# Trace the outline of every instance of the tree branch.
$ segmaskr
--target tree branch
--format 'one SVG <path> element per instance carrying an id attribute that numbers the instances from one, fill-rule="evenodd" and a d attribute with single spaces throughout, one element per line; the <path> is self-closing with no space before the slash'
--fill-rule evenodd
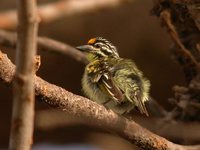
<path id="1" fill-rule="evenodd" d="M 70 16 L 78 13 L 89 12 L 97 10 L 106 8 L 110 8 L 115 7 L 127 2 L 134 1 L 132 0 L 88 0 L 80 1 L 82 0 L 75 1 L 77 0 L 62 0 L 48 4 L 43 5 L 39 7 L 38 12 L 39 15 L 41 19 L 41 23 L 48 23 L 56 20 L 60 18 L 62 18 L 66 16 Z M 0 28 L 8 29 L 15 28 L 17 24 L 16 13 L 16 11 L 14 10 L 11 10 L 7 11 L 0 13 Z"/>
<path id="2" fill-rule="evenodd" d="M 37 36 L 38 24 L 36 6 L 36 0 L 17 0 L 18 16 L 19 23 L 18 28 L 18 39 L 17 43 L 16 62 L 16 71 L 14 80 L 13 85 L 13 92 L 14 90 L 13 99 L 13 105 L 12 120 L 10 137 L 9 150 L 27 150 L 31 149 L 33 132 L 34 122 L 34 108 L 35 104 L 34 81 L 33 83 L 34 75 L 34 70 L 35 68 L 34 63 L 34 59 L 36 52 L 36 40 Z"/>
<path id="3" fill-rule="evenodd" d="M 200 147 L 190 146 L 183 146 L 175 144 L 167 140 L 152 133 L 146 129 L 142 128 L 141 126 L 134 122 L 114 113 L 114 112 L 109 109 L 107 109 L 103 106 L 96 103 L 88 99 L 71 93 L 55 85 L 49 83 L 38 77 L 35 77 L 35 87 L 36 95 L 41 98 L 41 99 L 52 107 L 60 109 L 70 115 L 77 117 L 81 119 L 85 119 L 86 122 L 95 126 L 100 127 L 109 132 L 118 134 L 118 135 L 134 144 L 143 149 L 148 150 L 158 150 L 162 149 L 179 150 L 189 150 L 192 148 L 198 150 Z M 7 57 L 8 56 L 0 52 L 0 79 L 8 85 L 12 82 L 15 70 L 15 67 Z"/>
<path id="4" fill-rule="evenodd" d="M 171 121 L 165 121 L 161 118 L 153 117 L 142 117 L 139 115 L 134 115 L 134 121 L 138 123 L 142 126 L 157 134 L 161 136 L 166 137 L 171 140 L 181 141 L 194 142 L 199 142 L 200 140 L 200 123 L 198 122 L 191 122 Z M 54 130 L 60 128 L 65 128 L 68 126 L 80 125 L 85 124 L 85 121 L 69 116 L 67 118 L 66 115 L 62 111 L 54 110 L 41 110 L 36 112 L 36 119 L 35 124 L 36 128 L 43 131 L 47 131 Z"/>
<path id="5" fill-rule="evenodd" d="M 39 50 L 50 51 L 59 54 L 68 56 L 79 62 L 81 62 L 85 64 L 89 63 L 88 62 L 84 54 L 73 47 L 67 44 L 54 40 L 53 40 L 49 38 L 43 37 L 39 37 L 37 38 L 38 48 Z M 0 45 L 3 46 L 16 49 L 16 34 L 11 32 L 5 31 L 0 29 Z"/>
<path id="6" fill-rule="evenodd" d="M 183 45 L 175 28 L 171 21 L 171 15 L 169 11 L 170 10 L 163 10 L 160 15 L 160 17 L 165 25 L 169 33 L 169 34 L 176 45 L 177 48 L 173 50 L 176 52 L 174 52 L 181 65 L 183 65 L 183 66 L 185 73 L 188 72 L 193 72 L 193 76 L 196 76 L 198 73 L 200 69 L 200 65 L 199 64 L 189 50 L 186 49 L 184 45 Z M 184 59 L 187 61 L 183 61 L 179 59 Z M 189 82 L 191 80 L 190 78 Z"/>
<path id="7" fill-rule="evenodd" d="M 68 56 L 74 59 L 79 62 L 81 62 L 85 64 L 89 63 L 88 62 L 88 61 L 83 53 L 79 51 L 73 47 L 67 44 L 54 40 L 44 37 L 39 37 L 38 40 L 38 46 L 39 50 L 44 50 L 56 53 L 60 53 L 59 54 Z"/>
<path id="8" fill-rule="evenodd" d="M 184 74 L 187 82 L 187 86 L 174 86 L 173 91 L 174 89 L 174 97 L 169 99 L 175 108 L 169 113 L 169 117 L 175 120 L 194 121 L 199 121 L 200 119 L 199 115 L 200 111 L 198 107 L 199 105 L 199 90 L 197 86 L 200 82 L 200 52 L 199 54 L 200 46 L 199 48 L 200 40 L 200 32 L 199 28 L 198 17 L 200 12 L 198 9 L 200 2 L 199 0 L 157 0 L 157 3 L 155 3 L 153 10 L 154 15 L 158 16 L 161 21 L 162 25 L 167 28 L 169 34 L 174 43 L 174 45 L 171 52 L 176 59 L 180 64 L 183 69 Z"/>
<path id="9" fill-rule="evenodd" d="M 188 83 L 198 75 L 200 70 L 200 64 L 199 66 L 200 58 L 198 46 L 200 41 L 198 40 L 200 39 L 198 18 L 197 19 L 199 12 L 198 7 L 200 3 L 198 0 L 157 0 L 157 3 L 155 3 L 153 10 L 154 15 L 158 16 L 161 20 L 162 24 L 163 25 L 167 28 L 168 32 L 175 44 L 175 45 L 172 50 L 173 54 L 177 60 L 181 65 L 185 74 L 186 79 Z"/>

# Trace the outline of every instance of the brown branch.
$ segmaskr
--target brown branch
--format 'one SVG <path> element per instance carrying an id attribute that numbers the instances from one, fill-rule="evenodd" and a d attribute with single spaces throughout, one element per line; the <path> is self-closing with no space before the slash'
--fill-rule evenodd
<path id="1" fill-rule="evenodd" d="M 39 37 L 37 40 L 38 45 L 38 49 L 40 50 L 49 51 L 59 54 L 68 56 L 72 58 L 77 61 L 87 64 L 88 62 L 84 54 L 81 52 L 77 50 L 73 47 L 67 44 L 54 40 L 44 37 Z M 0 45 L 3 46 L 11 48 L 16 48 L 16 34 L 11 32 L 5 31 L 0 29 Z"/>
<path id="2" fill-rule="evenodd" d="M 172 50 L 173 55 L 180 64 L 182 66 L 187 83 L 187 86 L 174 86 L 173 91 L 174 89 L 174 97 L 169 99 L 171 103 L 175 106 L 169 114 L 169 118 L 176 120 L 193 121 L 200 121 L 199 112 L 200 114 L 199 107 L 199 90 L 197 85 L 200 83 L 200 55 L 199 51 L 200 37 L 198 18 L 199 14 L 198 5 L 199 7 L 200 1 L 198 0 L 157 0 L 157 4 L 156 2 L 153 9 L 153 14 L 158 16 L 162 23 L 167 29 L 168 33 L 173 41 L 174 43 Z"/>
<path id="3" fill-rule="evenodd" d="M 157 4 L 156 2 L 153 9 L 153 13 L 158 16 L 161 20 L 164 26 L 167 28 L 168 32 L 175 44 L 172 50 L 173 54 L 182 67 L 185 74 L 186 79 L 188 83 L 198 75 L 199 75 L 200 66 L 199 68 L 200 57 L 198 48 L 198 44 L 200 40 L 200 37 L 198 25 L 198 15 L 199 11 L 197 9 L 199 5 L 199 0 L 157 0 Z"/>
<path id="4" fill-rule="evenodd" d="M 118 6 L 124 3 L 130 1 L 134 1 L 132 0 L 88 0 L 80 1 L 82 0 L 77 1 L 71 0 L 62 0 L 52 3 L 43 5 L 39 7 L 38 12 L 39 15 L 41 19 L 41 23 L 48 23 L 56 20 L 63 17 L 73 15 L 78 13 L 89 12 L 97 10 L 106 8 L 110 8 Z M 17 24 L 16 13 L 16 11 L 12 10 L 8 10 L 10 11 L 7 11 L 0 13 L 0 28 L 8 29 L 15 28 Z"/>
<path id="5" fill-rule="evenodd" d="M 60 109 L 70 115 L 83 119 L 90 124 L 98 127 L 102 127 L 103 129 L 112 133 L 115 133 L 134 144 L 143 149 L 148 150 L 158 150 L 162 149 L 179 150 L 188 150 L 196 146 L 183 146 L 175 144 L 161 137 L 156 135 L 145 129 L 133 121 L 127 119 L 114 113 L 114 112 L 88 99 L 71 93 L 55 85 L 49 83 L 38 77 L 35 77 L 35 87 L 36 95 L 41 98 L 41 99 L 52 107 Z M 14 75 L 15 67 L 7 57 L 4 53 L 0 53 L 0 79 L 9 85 L 12 81 L 13 75 Z M 200 147 L 196 147 L 195 149 L 197 150 Z"/>
<path id="6" fill-rule="evenodd" d="M 35 67 L 34 65 L 36 50 L 36 42 L 38 26 L 37 14 L 36 5 L 36 0 L 18 0 L 17 3 L 19 24 L 18 25 L 18 33 L 16 59 L 16 70 L 15 77 L 13 83 L 13 92 L 14 90 L 13 99 L 13 105 L 12 120 L 10 137 L 9 150 L 27 150 L 31 149 L 33 132 L 34 122 L 34 108 L 35 102 L 34 83 L 33 78 L 34 80 L 34 72 Z"/>
<path id="7" fill-rule="evenodd" d="M 175 53 L 176 56 L 179 61 L 183 67 L 186 74 L 186 78 L 187 78 L 187 74 L 188 72 L 192 73 L 192 76 L 196 76 L 198 73 L 200 69 L 200 66 L 198 62 L 188 49 L 186 49 L 184 45 L 183 45 L 175 28 L 171 21 L 171 15 L 169 10 L 163 10 L 160 14 L 160 16 L 165 26 L 168 30 L 169 34 L 174 42 L 176 46 L 176 49 L 174 49 Z M 189 81 L 194 77 L 189 77 L 188 81 Z"/>
<path id="8" fill-rule="evenodd" d="M 167 109 L 166 111 L 165 108 L 160 105 L 154 98 L 150 97 L 148 102 L 146 102 L 146 103 L 148 107 L 149 112 L 150 110 L 150 115 L 152 116 L 161 118 L 166 117 L 167 113 Z"/>
<path id="9" fill-rule="evenodd" d="M 196 64 L 198 64 L 191 54 L 184 46 L 180 40 L 178 35 L 175 29 L 175 28 L 171 22 L 171 15 L 169 11 L 170 10 L 165 10 L 161 12 L 160 16 L 168 30 L 171 37 L 174 41 L 175 43 L 182 52 L 183 50 L 183 54 L 184 52 L 187 56 L 188 57 Z"/>
<path id="10" fill-rule="evenodd" d="M 73 47 L 67 44 L 65 44 L 61 42 L 54 40 L 44 37 L 39 37 L 38 40 L 38 46 L 39 50 L 44 50 L 53 52 L 68 56 L 76 60 L 77 61 L 81 62 L 85 64 L 89 63 L 88 62 L 88 61 L 83 53 L 79 51 Z"/>
<path id="11" fill-rule="evenodd" d="M 200 123 L 198 122 L 189 122 L 173 121 L 175 122 L 165 121 L 160 118 L 143 117 L 135 115 L 134 116 L 134 121 L 138 123 L 142 126 L 157 134 L 172 140 L 181 141 L 194 142 L 199 142 L 200 140 Z M 54 129 L 63 127 L 64 128 L 68 126 L 79 125 L 85 124 L 85 121 L 69 116 L 67 118 L 66 116 L 63 112 L 55 110 L 41 110 L 36 112 L 36 120 L 35 124 L 37 129 L 46 131 L 50 130 L 54 130 Z"/>

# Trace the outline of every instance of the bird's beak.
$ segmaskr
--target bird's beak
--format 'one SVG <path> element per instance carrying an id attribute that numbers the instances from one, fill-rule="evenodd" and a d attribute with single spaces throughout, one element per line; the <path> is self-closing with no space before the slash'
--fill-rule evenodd
<path id="1" fill-rule="evenodd" d="M 81 45 L 83 46 L 79 46 L 75 48 L 77 49 L 84 52 L 90 52 L 92 50 L 92 46 L 90 45 Z"/>

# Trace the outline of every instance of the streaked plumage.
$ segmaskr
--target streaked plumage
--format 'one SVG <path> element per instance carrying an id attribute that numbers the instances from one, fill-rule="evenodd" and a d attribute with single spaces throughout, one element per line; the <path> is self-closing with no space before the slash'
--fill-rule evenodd
<path id="1" fill-rule="evenodd" d="M 87 45 L 78 47 L 76 48 L 86 52 L 88 59 L 90 63 L 86 66 L 84 74 L 82 81 L 83 90 L 88 97 L 92 100 L 96 101 L 98 103 L 102 104 L 116 112 L 120 114 L 126 113 L 133 109 L 136 105 L 140 112 L 148 115 L 144 102 L 148 100 L 148 96 L 150 84 L 148 80 L 144 78 L 142 72 L 137 68 L 135 64 L 132 60 L 120 58 L 115 46 L 105 39 L 100 37 L 98 37 L 89 40 Z"/>

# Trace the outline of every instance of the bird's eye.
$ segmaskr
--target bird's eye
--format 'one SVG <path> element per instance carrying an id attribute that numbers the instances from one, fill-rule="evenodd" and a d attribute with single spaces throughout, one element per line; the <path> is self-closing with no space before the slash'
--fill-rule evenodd
<path id="1" fill-rule="evenodd" d="M 95 44 L 96 49 L 97 48 L 100 48 L 100 45 L 99 44 Z"/>

